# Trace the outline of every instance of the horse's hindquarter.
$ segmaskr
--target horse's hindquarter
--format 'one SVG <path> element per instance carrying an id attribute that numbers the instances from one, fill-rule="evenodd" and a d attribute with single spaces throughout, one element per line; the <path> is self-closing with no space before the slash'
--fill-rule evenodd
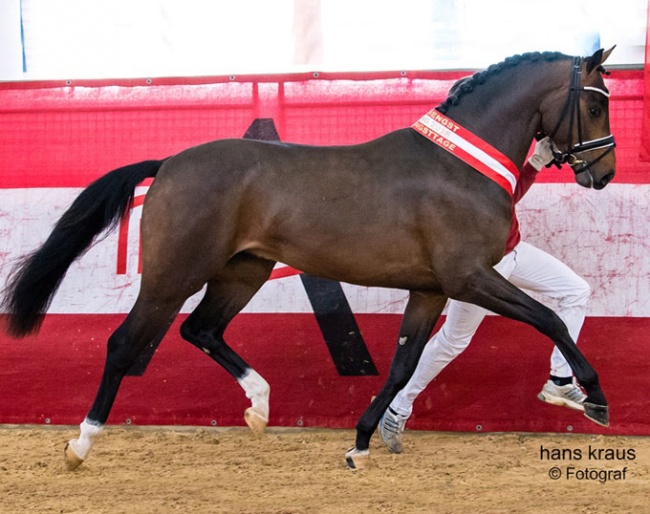
<path id="1" fill-rule="evenodd" d="M 228 247 L 228 255 L 244 252 L 287 264 L 304 271 L 349 283 L 404 288 L 438 287 L 437 268 L 440 254 L 451 262 L 468 257 L 467 248 L 488 248 L 486 233 L 495 228 L 495 220 L 504 217 L 503 205 L 495 207 L 477 197 L 477 188 L 462 178 L 467 175 L 445 168 L 420 151 L 409 130 L 394 133 L 367 144 L 341 147 L 316 147 L 241 140 L 222 141 L 208 145 L 179 163 L 183 173 L 172 174 L 183 178 L 184 186 L 167 188 L 174 204 L 190 202 L 189 210 L 214 220 L 209 226 L 213 237 L 200 236 L 205 243 L 213 241 L 210 252 Z M 162 174 L 156 181 L 172 178 Z M 199 189 L 192 192 L 189 182 Z M 502 236 L 497 228 L 497 239 Z"/>

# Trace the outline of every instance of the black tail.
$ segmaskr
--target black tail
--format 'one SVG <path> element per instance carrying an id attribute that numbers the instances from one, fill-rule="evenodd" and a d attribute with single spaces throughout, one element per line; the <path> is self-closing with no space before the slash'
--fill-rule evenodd
<path id="1" fill-rule="evenodd" d="M 53 298 L 70 265 L 88 249 L 97 235 L 106 229 L 114 228 L 133 201 L 136 186 L 145 179 L 156 175 L 164 161 L 146 161 L 120 168 L 108 173 L 91 184 L 78 196 L 69 209 L 65 212 L 44 244 L 33 253 L 24 257 L 13 270 L 4 292 L 2 306 L 7 315 L 6 330 L 13 337 L 23 337 L 38 330 Z"/>

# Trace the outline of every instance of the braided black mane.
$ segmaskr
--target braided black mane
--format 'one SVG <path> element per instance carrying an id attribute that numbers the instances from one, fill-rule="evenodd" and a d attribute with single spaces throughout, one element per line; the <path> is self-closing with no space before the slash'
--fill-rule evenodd
<path id="1" fill-rule="evenodd" d="M 449 107 L 458 105 L 462 96 L 472 92 L 476 86 L 482 85 L 492 76 L 499 73 L 505 69 L 511 68 L 516 66 L 523 62 L 530 62 L 545 61 L 549 62 L 564 59 L 569 59 L 570 57 L 559 52 L 530 52 L 519 55 L 515 55 L 507 58 L 501 62 L 490 66 L 486 69 L 475 73 L 471 76 L 460 79 L 453 85 L 446 100 L 436 108 L 442 113 L 446 113 Z"/>

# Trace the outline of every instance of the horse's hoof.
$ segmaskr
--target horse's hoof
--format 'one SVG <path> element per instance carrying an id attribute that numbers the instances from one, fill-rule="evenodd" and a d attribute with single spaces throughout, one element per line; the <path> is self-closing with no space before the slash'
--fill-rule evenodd
<path id="1" fill-rule="evenodd" d="M 254 433 L 259 437 L 263 436 L 265 432 L 265 429 L 268 423 L 268 419 L 257 411 L 254 407 L 250 407 L 245 410 L 245 420 L 247 424 Z"/>
<path id="2" fill-rule="evenodd" d="M 79 457 L 72 447 L 69 441 L 65 446 L 64 451 L 64 458 L 65 466 L 68 471 L 73 471 L 77 469 L 85 460 Z"/>
<path id="3" fill-rule="evenodd" d="M 368 468 L 371 464 L 370 459 L 369 450 L 357 450 L 355 446 L 347 452 L 345 456 L 347 464 L 349 469 L 355 470 Z"/>
<path id="4" fill-rule="evenodd" d="M 585 407 L 584 415 L 589 419 L 602 426 L 607 427 L 609 426 L 609 413 L 608 406 L 604 406 L 591 403 L 587 402 L 584 402 L 584 409 Z"/>

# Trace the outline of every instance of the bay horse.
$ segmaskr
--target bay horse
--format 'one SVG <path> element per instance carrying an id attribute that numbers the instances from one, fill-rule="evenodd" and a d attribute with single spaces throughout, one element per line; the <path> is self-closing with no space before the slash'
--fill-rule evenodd
<path id="1" fill-rule="evenodd" d="M 18 338 L 38 331 L 55 292 L 72 262 L 82 255 L 100 233 L 115 226 L 132 203 L 136 184 L 155 176 L 145 200 L 141 223 L 142 271 L 140 292 L 132 309 L 108 340 L 105 366 L 96 398 L 80 428 L 80 436 L 66 444 L 65 461 L 71 471 L 83 462 L 107 420 L 122 379 L 146 346 L 164 335 L 186 299 L 207 285 L 203 300 L 181 325 L 182 337 L 205 352 L 239 381 L 251 403 L 244 416 L 254 430 L 263 431 L 268 419 L 269 384 L 223 341 L 226 327 L 267 280 L 277 261 L 311 274 L 357 285 L 406 289 L 410 292 L 386 384 L 358 421 L 355 446 L 345 456 L 350 468 L 367 465 L 369 442 L 383 412 L 411 376 L 431 332 L 449 297 L 478 305 L 498 314 L 525 322 L 549 337 L 562 352 L 587 394 L 584 415 L 603 426 L 609 423 L 608 405 L 595 371 L 579 350 L 558 315 L 505 280 L 492 268 L 503 256 L 513 208 L 511 192 L 409 126 L 359 145 L 324 147 L 238 139 L 219 140 L 190 148 L 169 158 L 128 165 L 102 176 L 81 192 L 40 248 L 22 259 L 9 278 L 3 297 L 7 333 Z M 599 50 L 589 57 L 573 57 L 554 52 L 518 54 L 458 82 L 437 110 L 521 168 L 535 134 L 548 134 L 555 145 L 557 162 L 567 162 L 573 169 L 578 185 L 602 190 L 615 176 L 614 141 L 609 128 L 608 94 L 603 77 L 603 64 L 611 52 Z"/>

